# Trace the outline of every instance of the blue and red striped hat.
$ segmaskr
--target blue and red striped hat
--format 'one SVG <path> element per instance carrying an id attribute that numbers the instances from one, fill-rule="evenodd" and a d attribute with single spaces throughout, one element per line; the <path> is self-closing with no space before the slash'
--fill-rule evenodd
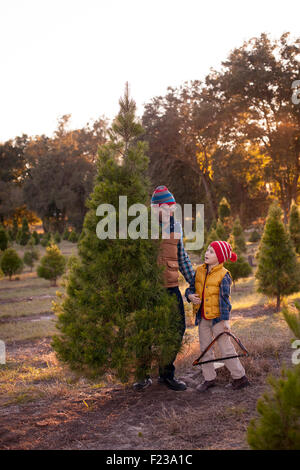
<path id="1" fill-rule="evenodd" d="M 151 205 L 159 205 L 159 206 L 163 204 L 171 205 L 176 204 L 175 198 L 174 198 L 173 194 L 169 191 L 167 187 L 163 185 L 157 187 L 154 191 L 152 195 L 151 201 Z"/>

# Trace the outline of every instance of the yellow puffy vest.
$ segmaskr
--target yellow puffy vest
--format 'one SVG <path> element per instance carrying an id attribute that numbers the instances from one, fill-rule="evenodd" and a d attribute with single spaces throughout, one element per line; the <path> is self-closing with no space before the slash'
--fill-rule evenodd
<path id="1" fill-rule="evenodd" d="M 202 295 L 204 283 L 205 283 L 204 302 L 204 317 L 207 319 L 212 319 L 216 318 L 220 316 L 219 298 L 220 292 L 220 285 L 222 280 L 228 271 L 232 279 L 230 272 L 225 268 L 224 269 L 223 263 L 221 263 L 211 269 L 211 271 L 206 275 L 207 271 L 205 262 L 196 269 L 195 286 L 196 293 L 199 295 L 200 299 L 202 299 Z M 202 304 L 193 304 L 193 313 L 196 314 Z M 205 280 L 205 276 L 206 278 L 206 283 Z"/>

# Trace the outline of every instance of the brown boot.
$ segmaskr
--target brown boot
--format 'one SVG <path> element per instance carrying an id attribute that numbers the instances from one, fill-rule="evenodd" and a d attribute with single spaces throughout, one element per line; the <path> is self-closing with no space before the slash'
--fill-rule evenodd
<path id="1" fill-rule="evenodd" d="M 250 383 L 245 374 L 244 376 L 239 379 L 234 379 L 231 385 L 232 387 L 232 389 L 236 390 L 241 389 L 250 385 Z"/>
<path id="2" fill-rule="evenodd" d="M 209 381 L 205 381 L 196 387 L 196 389 L 199 392 L 204 392 L 208 390 L 210 388 L 214 386 L 215 386 L 215 379 Z"/>

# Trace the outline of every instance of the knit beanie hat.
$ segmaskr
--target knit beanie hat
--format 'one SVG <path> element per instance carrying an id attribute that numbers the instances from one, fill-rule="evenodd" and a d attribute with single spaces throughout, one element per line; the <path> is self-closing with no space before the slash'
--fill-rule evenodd
<path id="1" fill-rule="evenodd" d="M 231 246 L 228 242 L 224 241 L 213 241 L 210 245 L 214 250 L 218 259 L 219 263 L 222 263 L 228 260 L 232 262 L 236 262 L 237 260 L 237 255 L 234 251 L 233 253 Z"/>
<path id="2" fill-rule="evenodd" d="M 163 186 L 158 186 L 154 191 L 152 195 L 151 201 L 151 205 L 159 205 L 166 204 L 171 205 L 176 204 L 175 198 L 174 198 L 173 194 L 169 191 L 167 187 L 162 185 Z"/>

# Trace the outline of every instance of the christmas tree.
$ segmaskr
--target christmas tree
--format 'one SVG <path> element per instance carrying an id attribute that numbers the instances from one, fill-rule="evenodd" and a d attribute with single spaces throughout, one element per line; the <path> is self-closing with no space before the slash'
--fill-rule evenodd
<path id="1" fill-rule="evenodd" d="M 54 242 L 57 244 L 59 244 L 61 241 L 61 237 L 58 231 L 56 231 L 53 237 L 54 238 Z"/>
<path id="2" fill-rule="evenodd" d="M 66 261 L 65 257 L 62 255 L 59 249 L 55 244 L 52 244 L 46 248 L 46 254 L 41 259 L 40 265 L 38 266 L 37 271 L 38 276 L 47 279 L 51 281 L 51 286 L 56 286 L 56 281 L 58 277 L 62 275 L 65 271 Z"/>
<path id="3" fill-rule="evenodd" d="M 251 420 L 248 430 L 247 436 L 248 442 L 253 449 L 258 450 L 299 450 L 300 446 L 300 408 L 299 404 L 300 388 L 300 365 L 291 370 L 282 369 L 281 378 L 269 377 L 268 381 L 271 386 L 271 391 L 264 394 L 257 402 L 257 409 L 259 416 L 258 420 Z"/>
<path id="4" fill-rule="evenodd" d="M 13 276 L 11 275 L 16 274 L 21 272 L 23 268 L 23 262 L 16 251 L 11 248 L 7 248 L 4 252 L 1 258 L 0 266 L 2 271 L 4 275 L 9 276 L 9 280 L 11 281 Z"/>
<path id="5" fill-rule="evenodd" d="M 221 221 L 223 223 L 226 217 L 229 217 L 231 214 L 231 210 L 230 205 L 226 198 L 227 197 L 223 197 L 220 202 L 218 208 L 218 214 Z"/>
<path id="6" fill-rule="evenodd" d="M 235 288 L 235 283 L 238 279 L 247 277 L 252 273 L 252 269 L 248 262 L 245 259 L 241 254 L 237 254 L 237 261 L 233 263 L 229 261 L 224 263 L 224 267 L 230 271 L 233 281 L 233 285 Z M 234 249 L 232 251 L 236 252 Z"/>
<path id="7" fill-rule="evenodd" d="M 11 232 L 11 240 L 15 241 L 18 233 L 18 222 L 16 218 L 14 218 L 13 221 L 13 226 Z"/>
<path id="8" fill-rule="evenodd" d="M 17 242 L 21 245 L 25 246 L 28 242 L 31 236 L 29 229 L 29 227 L 28 222 L 26 217 L 25 216 L 22 220 L 22 226 L 18 233 L 17 238 Z"/>
<path id="9" fill-rule="evenodd" d="M 34 265 L 34 262 L 39 259 L 39 252 L 35 247 L 35 238 L 32 236 L 28 243 L 27 248 L 25 251 L 23 259 L 24 264 L 25 264 L 30 267 L 32 273 L 32 269 Z"/>
<path id="10" fill-rule="evenodd" d="M 218 219 L 216 227 L 216 232 L 217 236 L 216 240 L 218 240 L 227 241 L 228 237 L 225 229 L 223 225 L 223 224 L 220 219 Z"/>
<path id="11" fill-rule="evenodd" d="M 65 229 L 62 236 L 63 240 L 68 240 L 69 236 L 69 232 L 68 228 L 65 228 Z"/>
<path id="12" fill-rule="evenodd" d="M 234 222 L 232 234 L 233 236 L 233 242 L 232 247 L 235 252 L 241 254 L 241 253 L 245 253 L 247 249 L 246 247 L 246 243 L 243 229 L 241 225 L 239 217 L 236 217 L 236 218 Z"/>
<path id="13" fill-rule="evenodd" d="M 6 230 L 5 231 L 4 227 L 0 226 L 0 251 L 5 251 L 7 249 L 8 243 L 8 236 Z"/>
<path id="14" fill-rule="evenodd" d="M 256 258 L 258 258 L 258 267 L 255 276 L 258 281 L 258 287 L 257 291 L 271 297 L 276 297 L 277 301 L 276 307 L 276 311 L 279 311 L 282 297 L 299 291 L 300 279 L 300 267 L 297 261 L 296 253 L 289 235 L 286 231 L 282 219 L 282 209 L 274 202 L 270 207 L 262 238 Z"/>
<path id="15" fill-rule="evenodd" d="M 238 279 L 248 277 L 252 273 L 252 269 L 250 265 L 246 260 L 242 254 L 242 253 L 246 251 L 246 244 L 242 226 L 241 226 L 239 217 L 237 217 L 234 222 L 233 229 L 228 241 L 230 244 L 234 252 L 237 253 L 237 262 L 233 263 L 229 261 L 224 263 L 224 267 L 229 270 L 232 276 L 233 281 L 233 285 L 235 288 L 235 283 Z"/>
<path id="16" fill-rule="evenodd" d="M 144 131 L 135 118 L 135 102 L 130 98 L 127 83 L 124 96 L 119 100 L 120 110 L 110 130 L 110 141 L 100 147 L 94 189 L 87 202 L 88 211 L 84 220 L 83 229 L 78 245 L 78 259 L 72 262 L 66 283 L 68 291 L 60 304 L 56 303 L 54 308 L 58 318 L 57 326 L 61 333 L 53 338 L 53 346 L 59 357 L 73 368 L 88 374 L 101 375 L 107 372 L 114 372 L 121 381 L 126 382 L 143 376 L 145 364 L 148 372 L 157 366 L 167 364 L 178 349 L 180 338 L 178 331 L 180 318 L 176 308 L 176 300 L 171 297 L 163 287 L 162 270 L 157 263 L 160 240 L 152 240 L 148 227 L 147 236 L 134 239 L 124 234 L 124 226 L 120 225 L 119 216 L 124 214 L 119 205 L 119 196 L 126 196 L 128 208 L 135 203 L 144 204 L 149 219 L 149 206 L 150 183 L 147 177 L 148 157 L 144 154 L 147 148 L 146 143 L 138 139 Z M 99 218 L 96 213 L 100 204 L 110 204 L 115 211 L 116 238 L 99 238 L 96 231 Z M 117 236 L 121 229 L 123 236 Z"/>
<path id="17" fill-rule="evenodd" d="M 35 230 L 34 232 L 33 230 L 32 237 L 34 241 L 34 244 L 37 245 L 40 243 L 40 239 L 38 234 Z"/>
<path id="18" fill-rule="evenodd" d="M 226 198 L 227 197 L 223 197 L 220 202 L 218 208 L 218 216 L 223 226 L 223 229 L 225 232 L 225 236 L 219 239 L 221 240 L 227 241 L 229 235 L 231 231 L 232 225 L 231 208 L 229 203 Z"/>
<path id="19" fill-rule="evenodd" d="M 248 428 L 247 436 L 248 442 L 253 449 L 260 450 L 299 450 L 300 446 L 300 375 L 299 352 L 295 350 L 297 363 L 293 368 L 289 369 L 283 368 L 281 372 L 281 378 L 269 377 L 268 381 L 271 386 L 271 391 L 266 393 L 258 400 L 257 404 L 258 418 L 252 419 Z M 286 306 L 283 309 L 283 315 L 294 335 L 300 340 L 300 303 L 295 300 L 295 305 L 298 311 L 298 316 L 288 310 Z"/>

